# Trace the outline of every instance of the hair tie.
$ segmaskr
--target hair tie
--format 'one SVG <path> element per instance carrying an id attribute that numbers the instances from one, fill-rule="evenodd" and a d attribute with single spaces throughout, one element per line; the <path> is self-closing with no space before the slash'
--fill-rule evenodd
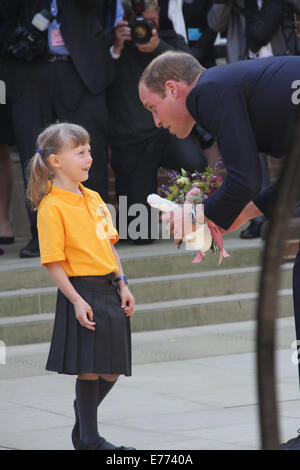
<path id="1" fill-rule="evenodd" d="M 35 151 L 38 153 L 41 155 L 42 155 L 43 150 L 40 148 L 39 148 Z"/>

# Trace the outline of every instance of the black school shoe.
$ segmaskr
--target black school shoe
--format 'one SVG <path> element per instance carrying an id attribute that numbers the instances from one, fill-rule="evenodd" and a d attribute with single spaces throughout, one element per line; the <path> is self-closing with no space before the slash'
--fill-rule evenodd
<path id="1" fill-rule="evenodd" d="M 119 450 L 128 450 L 132 451 L 137 449 L 132 447 L 116 446 L 111 443 L 107 441 L 102 437 L 95 442 L 87 445 L 80 440 L 80 433 L 79 420 L 76 401 L 75 399 L 73 405 L 74 406 L 75 418 L 75 423 L 73 428 L 71 438 L 72 436 L 72 442 L 75 450 L 112 450 L 116 451 Z"/>
<path id="2" fill-rule="evenodd" d="M 281 450 L 300 450 L 300 428 L 298 431 L 297 429 L 298 435 L 298 436 L 289 440 L 285 443 L 280 445 Z"/>
<path id="3" fill-rule="evenodd" d="M 77 450 L 107 450 L 120 451 L 118 450 L 125 451 L 132 451 L 136 450 L 135 448 L 131 447 L 120 446 L 116 446 L 111 443 L 107 441 L 102 437 L 95 442 L 87 445 L 83 443 L 83 442 L 79 440 Z"/>
<path id="4" fill-rule="evenodd" d="M 6 244 L 4 245 L 13 244 L 15 240 L 14 237 L 0 237 L 0 245 Z"/>
<path id="5" fill-rule="evenodd" d="M 20 250 L 20 252 L 19 256 L 22 258 L 27 258 L 38 257 L 40 256 L 39 243 L 38 239 L 39 238 L 35 237 L 31 239 L 27 245 Z"/>

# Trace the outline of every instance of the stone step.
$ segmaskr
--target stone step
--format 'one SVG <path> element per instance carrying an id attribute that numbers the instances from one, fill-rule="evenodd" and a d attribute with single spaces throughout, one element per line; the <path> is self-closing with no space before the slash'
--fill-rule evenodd
<path id="1" fill-rule="evenodd" d="M 155 246 L 138 247 L 133 251 L 132 246 L 128 247 L 124 246 L 117 247 L 124 271 L 129 279 L 141 278 L 164 275 L 168 276 L 180 274 L 197 273 L 201 273 L 212 270 L 221 272 L 225 269 L 229 269 L 252 266 L 259 266 L 261 263 L 262 243 L 257 241 L 251 243 L 243 241 L 236 240 L 233 242 L 229 242 L 225 245 L 230 254 L 230 258 L 224 258 L 220 266 L 218 266 L 218 255 L 212 255 L 209 252 L 201 263 L 192 263 L 195 254 L 184 250 L 178 251 L 173 243 L 160 242 Z M 46 268 L 40 266 L 40 259 L 28 259 L 24 260 L 13 257 L 11 257 L 9 252 L 1 257 L 0 272 L 0 291 L 16 290 L 24 288 L 48 287 L 53 285 Z"/>
<path id="2" fill-rule="evenodd" d="M 191 298 L 216 296 L 252 292 L 257 291 L 259 283 L 261 271 L 260 267 L 255 266 L 251 267 L 247 267 L 206 271 L 197 273 L 177 274 L 165 276 L 155 276 L 147 278 L 134 279 L 130 281 L 130 287 L 135 297 L 137 303 L 144 303 L 184 299 Z M 290 288 L 292 284 L 292 263 L 287 263 L 281 266 L 281 289 Z"/>
<path id="3" fill-rule="evenodd" d="M 134 331 L 144 331 L 165 329 L 172 328 L 179 328 L 198 325 L 205 325 L 232 322 L 251 320 L 255 318 L 258 294 L 254 292 L 249 293 L 235 294 L 224 296 L 177 300 L 141 305 L 137 307 L 137 314 L 133 320 Z M 279 302 L 278 317 L 284 317 L 293 315 L 293 308 L 292 289 L 283 289 L 278 292 Z"/>
<path id="4" fill-rule="evenodd" d="M 256 320 L 239 322 L 180 328 L 141 332 L 133 332 L 132 337 L 132 355 L 133 365 L 148 364 L 177 361 L 215 356 L 239 354 L 256 352 L 257 346 L 257 324 Z M 1 379 L 9 379 L 20 377 L 43 375 L 45 371 L 45 366 L 50 346 L 49 342 L 11 346 L 2 351 L 2 357 L 6 361 L 5 368 L 1 368 Z M 277 318 L 275 323 L 276 333 L 276 350 L 284 349 L 292 351 L 292 346 L 295 339 L 295 327 L 293 316 L 284 318 Z"/>
<path id="5" fill-rule="evenodd" d="M 154 276 L 146 278 L 132 279 L 130 282 L 130 288 L 135 298 L 137 305 L 158 302 L 204 297 L 211 297 L 234 294 L 252 292 L 256 292 L 260 276 L 260 267 L 245 267 L 240 268 L 206 271 L 205 272 L 181 274 L 164 276 Z M 34 288 L 3 291 L 0 292 L 0 318 L 22 315 L 29 315 L 39 313 L 55 311 L 55 306 L 57 289 L 54 285 L 49 287 L 40 287 Z M 282 265 L 281 289 L 288 288 L 292 285 L 292 263 Z"/>
<path id="6" fill-rule="evenodd" d="M 132 332 L 158 330 L 224 323 L 254 320 L 255 318 L 258 294 L 254 292 L 230 295 L 190 299 L 185 299 L 137 305 L 135 314 L 131 320 Z M 54 313 L 40 313 L 38 314 L 0 318 L 0 339 L 8 346 L 46 342 L 50 341 L 54 317 Z M 279 301 L 278 318 L 293 316 L 292 289 L 283 289 L 278 292 Z"/>
<path id="7" fill-rule="evenodd" d="M 53 327 L 54 313 L 42 313 L 44 314 L 29 315 L 13 317 L 0 318 L 0 338 L 7 346 L 14 345 L 31 344 L 50 341 Z"/>

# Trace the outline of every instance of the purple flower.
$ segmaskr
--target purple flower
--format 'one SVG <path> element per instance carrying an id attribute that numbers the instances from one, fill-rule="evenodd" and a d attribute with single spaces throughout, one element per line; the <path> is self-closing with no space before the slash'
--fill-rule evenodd
<path id="1" fill-rule="evenodd" d="M 176 182 L 179 175 L 175 170 L 172 170 L 168 175 L 170 180 L 172 180 L 170 181 L 174 183 Z"/>
<path id="2" fill-rule="evenodd" d="M 215 168 L 216 170 L 218 167 L 223 165 L 223 161 L 221 160 L 220 160 L 216 163 Z"/>
<path id="3" fill-rule="evenodd" d="M 162 187 L 163 191 L 167 192 L 171 194 L 172 192 L 172 191 L 167 185 L 163 184 Z"/>

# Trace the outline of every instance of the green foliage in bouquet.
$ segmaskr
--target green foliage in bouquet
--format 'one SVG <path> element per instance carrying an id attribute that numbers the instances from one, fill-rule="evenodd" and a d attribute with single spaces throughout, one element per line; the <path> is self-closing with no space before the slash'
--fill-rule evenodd
<path id="1" fill-rule="evenodd" d="M 174 171 L 168 172 L 169 181 L 169 185 L 162 185 L 161 189 L 163 197 L 166 197 L 167 199 L 180 205 L 185 203 L 200 204 L 220 187 L 223 181 L 222 178 L 213 174 L 213 168 L 207 167 L 205 171 L 201 173 L 196 170 L 192 173 L 181 168 L 181 174 Z"/>

